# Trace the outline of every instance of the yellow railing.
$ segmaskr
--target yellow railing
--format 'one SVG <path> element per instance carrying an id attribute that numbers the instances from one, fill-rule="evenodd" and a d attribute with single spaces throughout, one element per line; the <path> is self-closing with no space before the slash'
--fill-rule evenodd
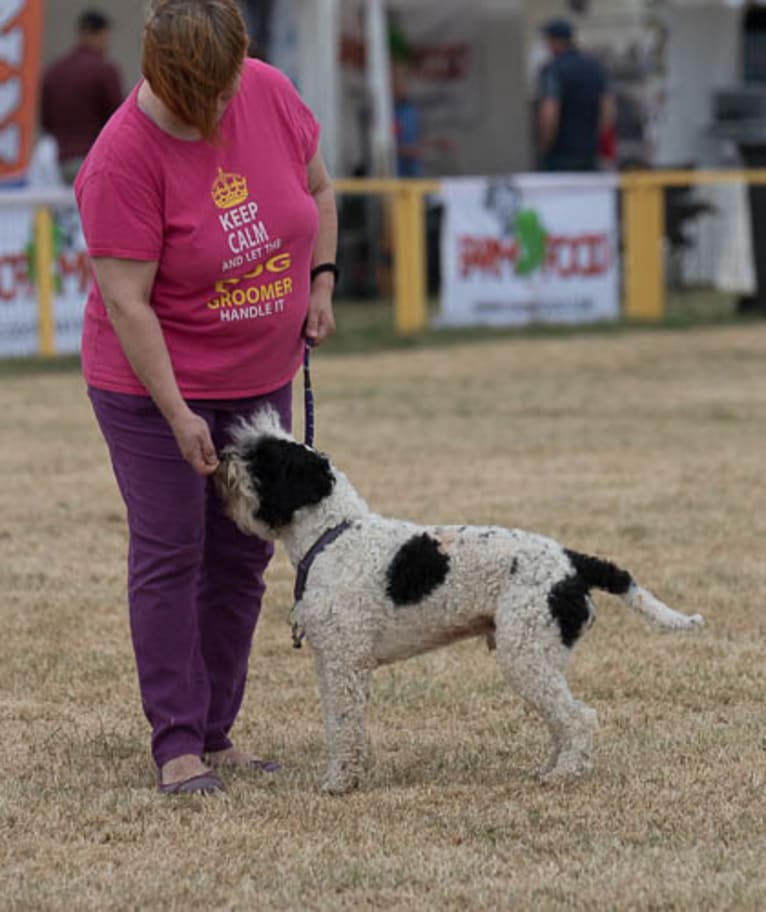
<path id="1" fill-rule="evenodd" d="M 620 176 L 620 187 L 622 199 L 622 236 L 624 252 L 623 267 L 624 278 L 623 295 L 623 314 L 627 319 L 652 321 L 661 320 L 665 314 L 665 289 L 663 255 L 664 209 L 664 189 L 670 187 L 688 187 L 734 183 L 756 185 L 766 184 L 766 169 L 744 170 L 681 170 L 628 172 Z"/>
<path id="2" fill-rule="evenodd" d="M 665 291 L 663 258 L 664 188 L 675 186 L 698 186 L 728 183 L 766 184 L 766 169 L 735 171 L 638 171 L 619 175 L 619 185 L 622 198 L 623 284 L 623 315 L 631 321 L 660 321 L 665 315 Z M 439 180 L 395 179 L 342 179 L 334 182 L 338 195 L 378 195 L 390 200 L 393 229 L 395 325 L 398 332 L 405 334 L 423 330 L 427 324 L 426 251 L 425 238 L 425 197 L 440 190 Z M 53 251 L 50 208 L 40 204 L 36 211 L 35 271 L 38 287 L 40 355 L 55 354 L 53 306 Z"/>
<path id="3" fill-rule="evenodd" d="M 53 356 L 55 352 L 55 327 L 53 307 L 54 286 L 53 277 L 53 223 L 50 209 L 41 205 L 35 212 L 35 242 L 34 246 L 35 256 L 34 267 L 38 301 L 38 351 L 41 356 Z"/>
<path id="4" fill-rule="evenodd" d="M 393 216 L 395 325 L 398 332 L 405 334 L 424 329 L 427 323 L 426 250 L 425 240 L 424 199 L 427 194 L 438 192 L 440 184 L 437 180 L 397 179 L 351 179 L 335 181 L 335 187 L 337 194 L 356 195 L 381 195 L 392 200 Z"/>
<path id="5" fill-rule="evenodd" d="M 659 321 L 665 316 L 665 290 L 663 252 L 664 218 L 664 188 L 676 186 L 698 186 L 729 183 L 766 184 L 766 169 L 732 171 L 710 170 L 646 171 L 626 173 L 618 176 L 622 202 L 623 278 L 623 315 L 630 321 Z M 393 200 L 395 320 L 397 331 L 404 333 L 425 329 L 427 321 L 424 236 L 424 197 L 439 190 L 439 182 L 435 180 L 394 180 L 355 179 L 336 181 L 336 190 L 343 194 L 375 194 L 389 197 Z"/>

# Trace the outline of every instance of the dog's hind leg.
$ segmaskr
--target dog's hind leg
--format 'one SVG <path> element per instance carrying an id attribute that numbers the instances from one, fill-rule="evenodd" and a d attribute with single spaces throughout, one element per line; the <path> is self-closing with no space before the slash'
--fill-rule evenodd
<path id="1" fill-rule="evenodd" d="M 538 640 L 530 643 L 530 634 L 521 624 L 512 619 L 508 624 L 498 624 L 496 635 L 498 665 L 507 682 L 545 721 L 552 740 L 551 752 L 547 762 L 538 772 L 543 782 L 552 782 L 586 775 L 592 769 L 592 743 L 597 724 L 597 717 L 595 711 L 573 697 L 563 672 L 564 661 L 560 658 L 561 646 L 552 644 L 549 648 Z"/>
<path id="2" fill-rule="evenodd" d="M 328 758 L 327 769 L 322 782 L 322 790 L 327 793 L 337 795 L 346 793 L 359 786 L 363 775 L 366 756 L 366 727 L 365 722 L 371 672 L 366 668 L 355 667 L 349 663 L 348 656 L 316 653 L 315 664 L 320 695 L 320 701 L 325 729 Z"/>

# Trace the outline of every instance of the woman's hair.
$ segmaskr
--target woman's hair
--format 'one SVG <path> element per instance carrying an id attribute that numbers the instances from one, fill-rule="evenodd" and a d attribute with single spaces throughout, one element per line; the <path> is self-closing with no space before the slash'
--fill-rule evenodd
<path id="1" fill-rule="evenodd" d="M 150 0 L 144 27 L 141 68 L 153 91 L 174 115 L 185 123 L 197 128 L 205 139 L 212 140 L 217 136 L 218 103 L 220 95 L 233 87 L 240 72 L 248 43 L 246 27 L 236 0 Z"/>

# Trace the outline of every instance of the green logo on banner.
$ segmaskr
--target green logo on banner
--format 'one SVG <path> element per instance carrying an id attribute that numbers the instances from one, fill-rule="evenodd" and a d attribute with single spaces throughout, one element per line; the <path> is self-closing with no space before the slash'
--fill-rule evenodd
<path id="1" fill-rule="evenodd" d="M 547 235 L 537 212 L 530 209 L 525 209 L 517 212 L 515 220 L 516 236 L 519 248 L 519 256 L 515 266 L 515 273 L 520 276 L 528 276 L 542 267 L 545 261 Z"/>

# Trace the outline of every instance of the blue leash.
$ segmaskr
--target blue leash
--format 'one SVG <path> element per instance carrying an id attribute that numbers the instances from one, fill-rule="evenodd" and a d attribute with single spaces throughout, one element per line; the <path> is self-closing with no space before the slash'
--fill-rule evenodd
<path id="1" fill-rule="evenodd" d="M 309 570 L 314 560 L 322 551 L 353 524 L 348 520 L 344 520 L 337 525 L 325 531 L 304 556 L 297 568 L 294 592 L 294 605 L 290 615 L 292 641 L 295 649 L 301 649 L 305 633 L 298 623 L 294 619 L 295 608 L 302 598 L 306 585 Z M 305 444 L 313 447 L 314 429 L 314 400 L 310 374 L 310 351 L 313 343 L 307 338 L 304 348 L 303 368 L 304 384 L 305 428 Z"/>
<path id="2" fill-rule="evenodd" d="M 306 338 L 304 346 L 303 362 L 305 431 L 304 435 L 305 445 L 313 447 L 314 429 L 314 399 L 310 373 L 310 354 L 312 343 L 310 339 Z M 299 565 L 296 578 L 294 604 L 298 602 L 302 594 L 309 566 L 317 549 L 316 544 Z M 291 632 L 294 649 L 300 649 L 305 635 L 297 623 L 291 620 Z"/>
<path id="3" fill-rule="evenodd" d="M 310 369 L 310 353 L 313 342 L 307 338 L 305 342 L 303 362 L 304 394 L 305 436 L 305 444 L 308 446 L 313 446 L 314 434 L 314 398 L 311 384 Z"/>

